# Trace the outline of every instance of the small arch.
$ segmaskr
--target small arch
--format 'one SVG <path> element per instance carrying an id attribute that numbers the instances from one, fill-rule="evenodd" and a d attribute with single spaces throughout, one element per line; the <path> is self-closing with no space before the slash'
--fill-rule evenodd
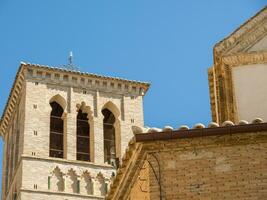
<path id="1" fill-rule="evenodd" d="M 77 110 L 77 112 L 80 110 L 82 110 L 83 113 L 87 113 L 89 115 L 87 117 L 90 119 L 92 119 L 93 115 L 93 111 L 92 111 L 90 106 L 87 106 L 85 102 L 83 102 L 85 101 L 81 102 L 81 104 L 77 104 L 76 106 Z"/>
<path id="2" fill-rule="evenodd" d="M 54 96 L 50 99 L 49 103 L 51 104 L 53 102 L 57 102 L 63 109 L 64 111 L 67 105 L 67 103 L 65 99 L 59 94 L 58 94 Z"/>
<path id="3" fill-rule="evenodd" d="M 61 192 L 65 190 L 65 182 L 63 176 L 64 175 L 61 171 L 59 167 L 57 166 L 54 170 L 52 174 L 56 177 L 57 181 L 56 185 L 57 187 L 57 191 L 61 191 Z"/>
<path id="4" fill-rule="evenodd" d="M 102 109 L 103 111 L 103 109 L 107 109 L 111 111 L 117 119 L 119 118 L 120 114 L 120 110 L 118 108 L 113 102 L 109 101 L 106 103 L 105 104 Z"/>
<path id="5" fill-rule="evenodd" d="M 99 172 L 96 178 L 97 182 L 97 187 L 98 191 L 101 196 L 105 196 L 107 193 L 107 182 L 106 184 L 105 179 L 102 173 L 100 172 Z"/>
<path id="6" fill-rule="evenodd" d="M 68 173 L 68 175 L 69 175 L 72 182 L 71 187 L 73 191 L 73 193 L 79 193 L 79 189 L 80 191 L 79 186 L 80 188 L 79 183 L 80 185 L 78 178 L 78 176 L 75 170 L 71 169 L 70 169 Z"/>
<path id="7" fill-rule="evenodd" d="M 82 176 L 84 180 L 85 184 L 85 188 L 87 195 L 93 195 L 94 193 L 94 186 L 92 178 L 89 172 L 87 171 L 85 171 Z"/>

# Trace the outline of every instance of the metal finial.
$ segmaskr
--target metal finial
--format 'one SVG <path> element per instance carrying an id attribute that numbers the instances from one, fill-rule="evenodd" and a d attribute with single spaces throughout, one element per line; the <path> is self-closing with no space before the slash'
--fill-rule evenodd
<path id="1" fill-rule="evenodd" d="M 69 58 L 69 64 L 72 65 L 73 61 L 73 55 L 72 51 L 70 51 Z"/>
<path id="2" fill-rule="evenodd" d="M 69 70 L 73 70 L 78 71 L 79 70 L 78 67 L 76 67 L 73 63 L 73 53 L 74 52 L 70 51 L 68 59 L 68 64 L 67 65 L 63 65 L 63 67 Z"/>

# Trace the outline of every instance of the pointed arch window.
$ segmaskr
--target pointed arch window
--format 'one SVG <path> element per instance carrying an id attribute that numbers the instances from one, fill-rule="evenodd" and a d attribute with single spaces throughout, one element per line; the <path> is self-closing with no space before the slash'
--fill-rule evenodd
<path id="1" fill-rule="evenodd" d="M 89 123 L 88 114 L 87 113 L 83 113 L 81 109 L 78 111 L 77 118 L 77 146 L 76 144 L 77 150 L 77 160 L 86 161 L 90 161 L 90 127 Z"/>
<path id="2" fill-rule="evenodd" d="M 52 110 L 50 116 L 50 138 L 49 155 L 50 157 L 63 158 L 64 156 L 64 121 L 62 118 L 64 110 L 63 109 L 57 102 L 54 101 L 50 103 Z"/>
<path id="3" fill-rule="evenodd" d="M 114 125 L 116 120 L 114 114 L 108 109 L 106 108 L 102 110 L 102 113 L 104 117 L 103 121 L 104 139 L 104 162 L 107 162 L 108 164 L 112 164 L 112 162 L 114 162 L 116 158 L 116 152 L 115 133 L 115 127 Z"/>

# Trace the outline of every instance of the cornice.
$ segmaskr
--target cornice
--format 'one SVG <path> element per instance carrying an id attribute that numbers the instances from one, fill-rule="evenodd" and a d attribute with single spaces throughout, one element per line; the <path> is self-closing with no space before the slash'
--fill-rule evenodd
<path id="1" fill-rule="evenodd" d="M 251 18 L 243 24 L 231 34 L 227 37 L 215 45 L 214 50 L 214 57 L 215 57 L 229 53 L 239 52 L 239 51 L 243 50 L 252 45 L 265 35 L 266 35 L 267 25 L 267 7 L 264 7 L 264 8 Z"/>
<path id="2" fill-rule="evenodd" d="M 63 192 L 54 191 L 46 190 L 36 190 L 23 188 L 19 190 L 21 191 L 20 192 L 32 193 L 39 194 L 45 194 L 50 196 L 55 195 L 64 196 L 66 198 L 77 198 L 81 199 L 79 198 L 90 199 L 88 200 L 92 199 L 95 199 L 104 200 L 105 198 L 101 196 L 91 195 L 87 195 L 71 193 Z"/>
<path id="3" fill-rule="evenodd" d="M 41 161 L 54 163 L 61 164 L 69 164 L 74 165 L 81 166 L 85 167 L 89 169 L 91 168 L 95 169 L 99 169 L 104 170 L 102 169 L 111 170 L 115 170 L 113 166 L 106 164 L 99 164 L 91 162 L 81 161 L 74 160 L 70 160 L 58 158 L 46 157 L 48 158 L 32 156 L 27 155 L 23 155 L 21 156 L 22 160 L 37 160 Z"/>
<path id="4" fill-rule="evenodd" d="M 135 80 L 131 80 L 117 77 L 106 76 L 90 73 L 83 72 L 71 70 L 65 69 L 58 67 L 43 65 L 28 63 L 22 62 L 21 64 L 22 66 L 26 66 L 31 68 L 48 70 L 48 71 L 52 71 L 60 73 L 64 73 L 81 76 L 84 76 L 88 78 L 95 78 L 101 80 L 108 80 L 117 81 L 134 85 L 141 85 L 145 90 L 146 91 L 149 89 L 150 83 L 146 82 L 139 81 Z"/>
<path id="5" fill-rule="evenodd" d="M 222 63 L 229 66 L 230 67 L 240 66 L 244 65 L 255 64 L 259 64 L 266 63 L 267 61 L 267 52 L 265 51 L 260 51 L 262 52 L 257 52 L 241 53 L 233 55 L 225 56 L 222 57 Z"/>

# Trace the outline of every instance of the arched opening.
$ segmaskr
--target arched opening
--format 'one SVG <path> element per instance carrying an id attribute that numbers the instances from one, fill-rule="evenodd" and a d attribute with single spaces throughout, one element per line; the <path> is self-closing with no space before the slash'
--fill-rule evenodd
<path id="1" fill-rule="evenodd" d="M 62 107 L 55 101 L 54 101 L 50 103 L 52 110 L 50 116 L 50 138 L 49 155 L 50 157 L 63 158 L 64 156 L 64 121 L 62 118 L 64 111 Z"/>
<path id="2" fill-rule="evenodd" d="M 87 113 L 83 113 L 81 109 L 79 109 L 77 116 L 77 146 L 76 144 L 77 152 L 76 150 L 77 154 L 76 153 L 77 160 L 86 161 L 90 161 L 90 127 L 89 123 L 88 114 Z"/>
<path id="3" fill-rule="evenodd" d="M 114 115 L 109 109 L 106 108 L 102 110 L 102 113 L 104 117 L 103 122 L 104 140 L 104 162 L 106 162 L 109 164 L 114 164 L 116 161 L 116 149 L 115 130 L 115 126 L 114 126 L 116 119 Z"/>

